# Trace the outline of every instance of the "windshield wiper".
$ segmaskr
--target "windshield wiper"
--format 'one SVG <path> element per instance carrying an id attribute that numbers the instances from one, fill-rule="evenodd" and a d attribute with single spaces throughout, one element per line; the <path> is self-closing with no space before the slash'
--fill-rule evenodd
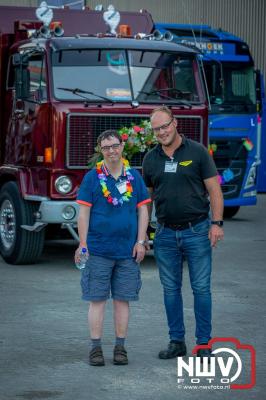
<path id="1" fill-rule="evenodd" d="M 176 88 L 172 87 L 167 87 L 169 88 L 163 88 L 156 90 L 155 90 L 150 93 L 156 94 L 157 92 L 158 94 L 162 92 L 167 91 L 172 92 L 179 95 L 184 95 L 185 93 L 182 91 Z M 185 92 L 187 93 L 185 94 L 189 93 L 191 92 Z"/>
<path id="2" fill-rule="evenodd" d="M 87 94 L 92 95 L 99 98 L 111 103 L 114 104 L 114 101 L 106 97 L 96 94 L 93 92 L 87 91 L 77 88 L 74 89 L 70 88 L 57 87 L 57 89 L 70 92 L 73 93 L 73 94 L 85 99 L 86 101 L 90 101 L 92 100 L 85 96 L 82 96 L 82 94 Z"/>
<path id="3" fill-rule="evenodd" d="M 168 89 L 157 89 L 159 90 L 154 90 L 150 92 L 142 91 L 138 91 L 138 93 L 147 95 L 148 96 L 152 95 L 157 94 L 164 98 L 171 100 L 175 100 L 177 104 L 180 104 L 186 106 L 190 108 L 192 107 L 191 103 L 186 100 L 182 99 L 177 99 L 177 98 L 173 96 L 169 96 L 162 93 L 162 91 L 166 90 Z M 178 92 L 180 90 L 172 88 Z"/>

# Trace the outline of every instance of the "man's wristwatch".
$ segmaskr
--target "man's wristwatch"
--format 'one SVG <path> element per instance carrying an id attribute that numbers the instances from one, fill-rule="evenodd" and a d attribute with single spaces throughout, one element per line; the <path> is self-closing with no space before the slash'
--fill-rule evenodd
<path id="1" fill-rule="evenodd" d="M 138 244 L 140 244 L 144 246 L 145 246 L 146 241 L 144 240 L 139 240 L 135 243 Z"/>
<path id="2" fill-rule="evenodd" d="M 213 225 L 216 225 L 220 227 L 223 227 L 224 222 L 222 221 L 224 220 L 219 220 L 215 221 L 211 221 L 212 226 Z"/>

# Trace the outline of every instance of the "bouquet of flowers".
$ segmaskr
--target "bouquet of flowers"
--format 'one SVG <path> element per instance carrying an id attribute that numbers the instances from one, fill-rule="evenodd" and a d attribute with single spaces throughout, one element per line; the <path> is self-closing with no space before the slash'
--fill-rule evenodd
<path id="1" fill-rule="evenodd" d="M 130 161 L 135 154 L 140 152 L 143 153 L 152 148 L 156 143 L 157 145 L 157 140 L 154 134 L 149 120 L 142 120 L 137 126 L 132 123 L 131 127 L 123 127 L 118 130 L 119 135 L 121 136 L 122 140 L 125 144 L 124 148 L 123 155 L 126 159 Z M 99 148 L 95 147 L 95 153 L 89 158 L 89 168 L 93 168 L 96 164 L 98 162 L 102 160 L 102 155 Z"/>
<path id="2" fill-rule="evenodd" d="M 137 125 L 132 124 L 132 126 L 128 128 L 129 127 L 123 127 L 117 131 L 125 144 L 124 151 L 124 157 L 130 161 L 134 155 L 139 152 L 144 153 L 158 143 L 151 127 L 150 121 L 144 120 Z"/>

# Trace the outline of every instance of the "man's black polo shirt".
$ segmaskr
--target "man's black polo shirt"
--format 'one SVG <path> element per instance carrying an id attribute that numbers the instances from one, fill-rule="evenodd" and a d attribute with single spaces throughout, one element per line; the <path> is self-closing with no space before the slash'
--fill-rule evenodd
<path id="1" fill-rule="evenodd" d="M 203 180 L 217 175 L 216 167 L 212 158 L 204 146 L 192 140 L 182 137 L 182 142 L 179 148 L 175 150 L 174 154 L 172 159 L 165 154 L 160 143 L 146 155 L 143 162 L 143 176 L 147 187 L 153 189 L 156 213 L 157 219 L 161 222 L 172 224 L 181 224 L 192 221 L 203 215 L 208 216 L 209 210 L 209 202 L 206 189 Z M 165 168 L 170 169 L 166 167 L 166 163 L 172 162 L 176 164 L 176 172 L 165 172 Z"/>

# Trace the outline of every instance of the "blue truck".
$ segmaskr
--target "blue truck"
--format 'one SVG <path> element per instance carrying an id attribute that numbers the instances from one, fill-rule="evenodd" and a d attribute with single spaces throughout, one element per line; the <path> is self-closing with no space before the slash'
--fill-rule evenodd
<path id="1" fill-rule="evenodd" d="M 264 86 L 262 74 L 254 68 L 254 62 L 247 44 L 239 38 L 220 29 L 214 29 L 207 25 L 191 25 L 158 23 L 154 26 L 161 34 L 172 35 L 172 40 L 177 43 L 182 43 L 200 49 L 200 56 L 208 90 L 210 107 L 209 118 L 209 151 L 213 155 L 219 175 L 219 179 L 223 190 L 225 208 L 224 217 L 231 218 L 236 214 L 241 206 L 255 205 L 257 201 L 257 191 L 266 192 L 266 154 L 265 121 L 262 117 L 266 110 Z M 179 84 L 180 96 L 182 96 L 182 80 Z"/>

